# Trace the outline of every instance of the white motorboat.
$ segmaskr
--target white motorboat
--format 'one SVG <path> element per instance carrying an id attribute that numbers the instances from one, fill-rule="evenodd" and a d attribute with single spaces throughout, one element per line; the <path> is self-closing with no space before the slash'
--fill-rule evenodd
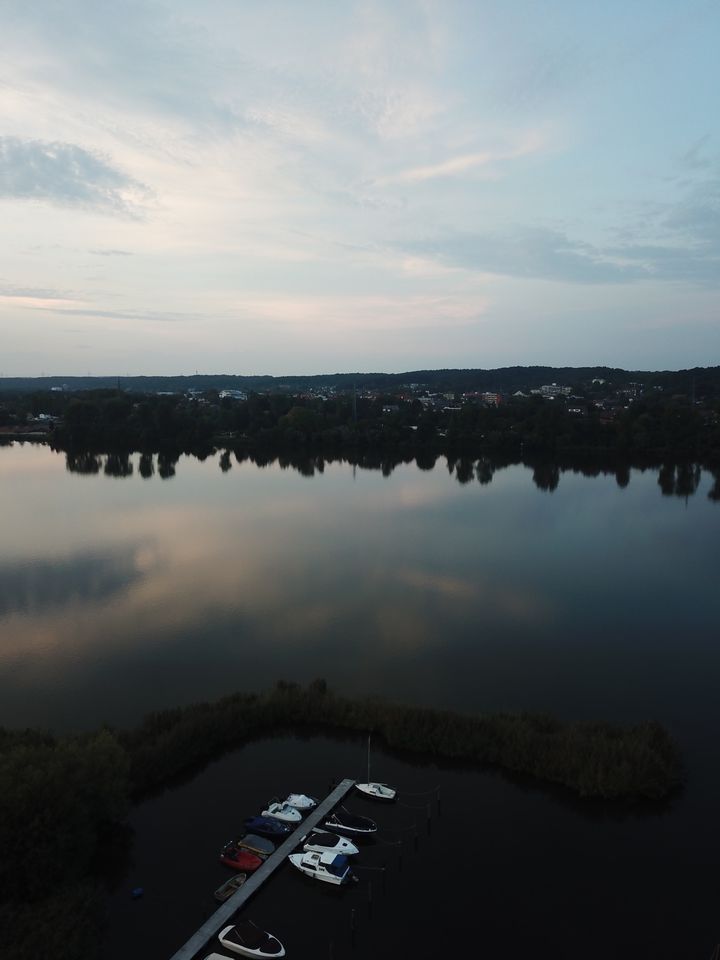
<path id="1" fill-rule="evenodd" d="M 370 749 L 371 735 L 368 735 L 367 750 L 367 782 L 355 783 L 355 789 L 365 796 L 374 799 L 386 801 L 391 801 L 395 799 L 397 795 L 397 790 L 384 783 L 371 781 L 370 774 Z"/>
<path id="2" fill-rule="evenodd" d="M 346 857 L 330 852 L 325 853 L 315 852 L 305 852 L 289 855 L 288 859 L 298 870 L 315 879 L 337 885 L 349 882 L 353 877 Z"/>
<path id="3" fill-rule="evenodd" d="M 274 802 L 269 805 L 267 809 L 262 811 L 261 815 L 264 817 L 271 817 L 285 822 L 294 823 L 301 821 L 302 815 L 298 809 L 286 802 Z"/>
<path id="4" fill-rule="evenodd" d="M 359 853 L 358 847 L 349 840 L 336 834 L 330 832 L 318 830 L 314 830 L 308 835 L 304 844 L 303 849 L 308 852 L 330 852 L 347 856 Z"/>
<path id="5" fill-rule="evenodd" d="M 318 801 L 316 799 L 304 794 L 299 794 L 293 793 L 286 798 L 285 803 L 299 810 L 310 810 L 317 806 Z"/>
<path id="6" fill-rule="evenodd" d="M 271 934 L 263 930 L 250 920 L 243 920 L 236 924 L 227 926 L 219 933 L 218 938 L 223 947 L 235 953 L 254 958 L 280 958 L 285 956 L 285 949 L 281 942 Z M 213 954 L 212 956 L 225 960 L 221 955 Z"/>

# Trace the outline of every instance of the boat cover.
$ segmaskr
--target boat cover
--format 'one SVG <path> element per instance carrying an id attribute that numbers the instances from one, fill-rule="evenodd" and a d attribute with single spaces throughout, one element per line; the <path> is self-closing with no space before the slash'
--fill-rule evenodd
<path id="1" fill-rule="evenodd" d="M 264 834 L 271 834 L 275 836 L 286 836 L 292 832 L 291 827 L 274 818 L 268 817 L 256 817 L 249 818 L 244 821 L 244 825 L 246 829 L 252 832 Z"/>
<path id="2" fill-rule="evenodd" d="M 342 807 L 341 810 L 336 812 L 330 820 L 334 819 L 339 825 L 358 830 L 373 832 L 377 830 L 377 826 L 375 822 L 369 818 L 352 814 Z"/>
<path id="3" fill-rule="evenodd" d="M 329 872 L 336 876 L 341 877 L 344 875 L 348 867 L 348 861 L 346 856 L 342 855 L 337 855 L 331 863 L 325 863 L 324 865 Z"/>
<path id="4" fill-rule="evenodd" d="M 327 831 L 321 831 L 312 831 L 308 836 L 306 842 L 324 846 L 330 849 L 338 845 L 340 839 L 337 835 Z"/>
<path id="5" fill-rule="evenodd" d="M 275 849 L 275 845 L 270 839 L 261 837 L 255 834 L 247 833 L 237 840 L 237 844 L 248 849 L 252 849 L 261 851 L 267 854 L 273 853 Z"/>

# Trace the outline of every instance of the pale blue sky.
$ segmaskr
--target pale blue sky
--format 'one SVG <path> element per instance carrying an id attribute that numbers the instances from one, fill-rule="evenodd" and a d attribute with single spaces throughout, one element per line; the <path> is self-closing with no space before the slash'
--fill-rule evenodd
<path id="1" fill-rule="evenodd" d="M 0 374 L 292 373 L 520 364 L 612 364 L 636 369 L 720 364 L 720 57 L 720 6 L 689 0 L 507 0 L 490 2 L 262 0 L 118 0 L 0 0 Z"/>

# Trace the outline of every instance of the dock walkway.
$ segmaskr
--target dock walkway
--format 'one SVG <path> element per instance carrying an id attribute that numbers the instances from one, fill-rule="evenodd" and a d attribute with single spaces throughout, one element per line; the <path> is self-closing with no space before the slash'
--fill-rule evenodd
<path id="1" fill-rule="evenodd" d="M 344 779 L 322 802 L 303 819 L 295 830 L 268 858 L 225 903 L 221 905 L 184 945 L 172 956 L 171 960 L 193 960 L 200 951 L 207 949 L 210 942 L 230 921 L 232 917 L 262 885 L 285 861 L 288 855 L 294 851 L 308 833 L 314 828 L 342 801 L 354 785 L 355 781 L 351 779 Z"/>

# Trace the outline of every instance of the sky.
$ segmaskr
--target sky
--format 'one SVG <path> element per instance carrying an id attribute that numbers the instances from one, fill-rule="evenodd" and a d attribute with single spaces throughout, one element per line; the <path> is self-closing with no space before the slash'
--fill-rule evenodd
<path id="1" fill-rule="evenodd" d="M 631 369 L 673 369 L 720 364 L 720 5 L 712 0 L 396 0 L 0 0 L 0 376 L 230 373 L 275 375 L 526 364 L 619 366 Z"/>

